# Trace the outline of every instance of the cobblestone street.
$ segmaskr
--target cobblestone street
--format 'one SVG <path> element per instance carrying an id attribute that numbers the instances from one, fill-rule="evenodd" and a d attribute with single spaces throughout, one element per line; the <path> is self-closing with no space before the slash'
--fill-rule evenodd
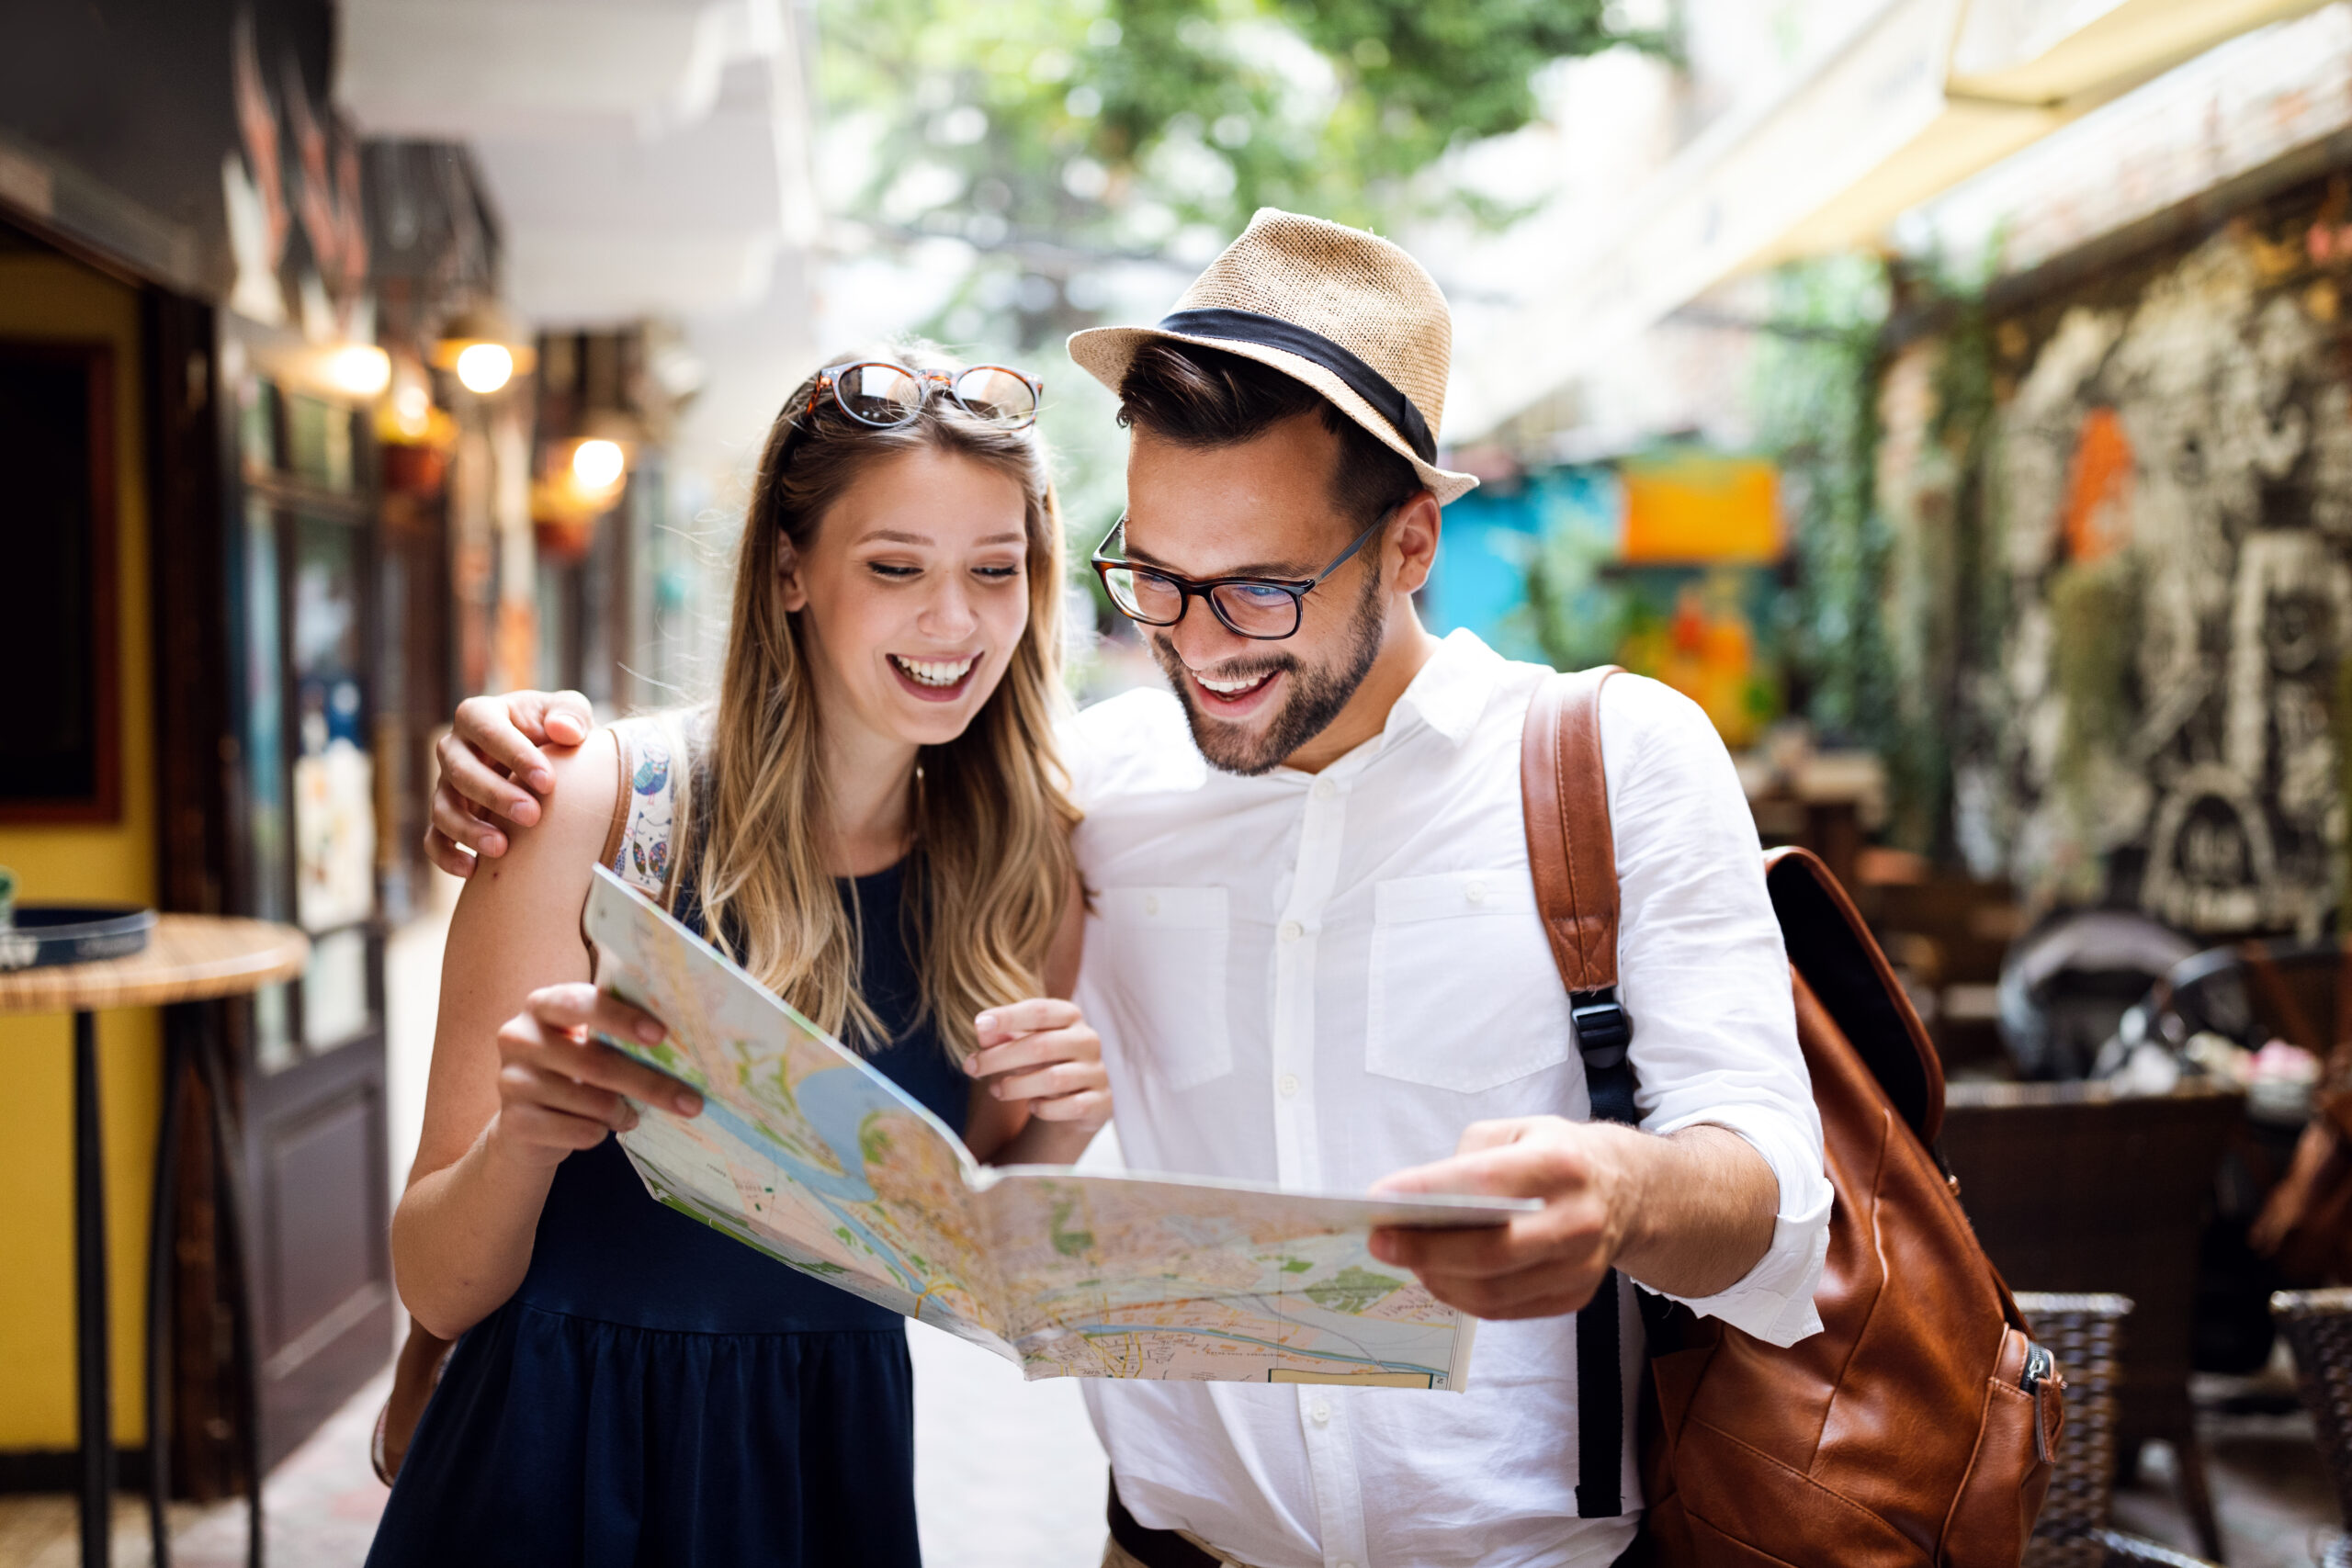
<path id="1" fill-rule="evenodd" d="M 1102 1559 L 1108 1468 L 1084 1409 L 1078 1382 L 1067 1379 L 1025 1383 L 1012 1366 L 935 1330 L 917 1325 L 909 1330 L 916 1376 L 917 1495 L 925 1562 L 959 1568 L 1091 1568 Z"/>

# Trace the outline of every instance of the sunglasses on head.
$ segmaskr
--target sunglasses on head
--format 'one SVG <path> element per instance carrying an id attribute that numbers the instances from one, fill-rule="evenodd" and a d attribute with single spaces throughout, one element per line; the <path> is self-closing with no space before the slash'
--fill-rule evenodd
<path id="1" fill-rule="evenodd" d="M 1039 379 L 1004 366 L 982 365 L 956 372 L 916 370 L 887 361 L 844 363 L 820 371 L 805 412 L 812 416 L 828 392 L 844 415 L 872 428 L 889 428 L 912 422 L 933 397 L 943 394 L 973 418 L 1006 430 L 1020 430 L 1035 423 L 1043 392 Z"/>

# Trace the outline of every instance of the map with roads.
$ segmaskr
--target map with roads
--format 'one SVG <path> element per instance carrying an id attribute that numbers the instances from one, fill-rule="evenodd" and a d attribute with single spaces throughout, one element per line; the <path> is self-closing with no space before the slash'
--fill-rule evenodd
<path id="1" fill-rule="evenodd" d="M 1376 1262 L 1366 1245 L 1374 1226 L 1496 1224 L 1532 1205 L 1487 1199 L 1320 1195 L 1207 1178 L 978 1164 L 948 1127 L 854 1053 L 820 1031 L 713 949 L 600 867 L 584 923 L 598 950 L 598 984 L 662 1020 L 670 1033 L 659 1045 L 607 1042 L 702 1091 L 706 1110 L 692 1119 L 640 1104 L 639 1124 L 619 1140 L 653 1197 L 796 1269 L 990 1349 L 1023 1367 L 1025 1375 L 1351 1383 L 1460 1391 L 1467 1374 L 1475 1322 L 1435 1300 L 1408 1273 Z"/>

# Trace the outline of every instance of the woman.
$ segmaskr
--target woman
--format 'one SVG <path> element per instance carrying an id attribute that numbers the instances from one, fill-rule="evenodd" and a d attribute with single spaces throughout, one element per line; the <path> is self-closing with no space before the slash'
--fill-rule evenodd
<path id="1" fill-rule="evenodd" d="M 769 435 L 743 532 L 720 690 L 670 824 L 649 829 L 636 796 L 665 774 L 643 720 L 599 731 L 551 761 L 559 783 L 546 818 L 468 885 L 452 921 L 422 1144 L 392 1229 L 397 1283 L 420 1324 L 459 1343 L 410 1446 L 368 1562 L 373 1565 L 914 1562 L 910 1371 L 896 1315 L 791 1269 L 650 1200 L 608 1134 L 634 1124 L 627 1097 L 697 1111 L 694 1097 L 586 1034 L 660 1038 L 659 1023 L 595 991 L 578 919 L 599 857 L 672 858 L 673 910 L 956 1127 L 983 1160 L 1067 1163 L 1109 1116 L 1099 1041 L 1069 1004 L 1083 918 L 1068 834 L 1076 818 L 1053 748 L 1062 555 L 1035 422 L 1036 383 L 1013 372 L 869 361 L 825 370 L 797 391 Z"/>

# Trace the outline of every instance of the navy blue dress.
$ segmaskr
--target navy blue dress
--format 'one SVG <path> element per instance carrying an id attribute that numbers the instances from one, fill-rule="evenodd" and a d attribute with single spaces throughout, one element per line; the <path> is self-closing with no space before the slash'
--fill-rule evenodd
<path id="1" fill-rule="evenodd" d="M 559 1166 L 538 1224 L 530 1269 L 513 1298 L 461 1337 L 414 1435 L 368 1559 L 368 1568 L 641 1568 L 919 1563 L 912 1482 L 911 1371 L 899 1316 L 780 1264 L 653 1200 L 610 1138 Z M 964 1127 L 969 1083 L 931 1028 L 909 1029 L 919 1005 L 917 970 L 902 922 L 902 866 L 856 880 L 865 998 L 897 1042 L 869 1059 L 956 1129 Z M 676 900 L 679 918 L 703 930 L 690 887 Z"/>

